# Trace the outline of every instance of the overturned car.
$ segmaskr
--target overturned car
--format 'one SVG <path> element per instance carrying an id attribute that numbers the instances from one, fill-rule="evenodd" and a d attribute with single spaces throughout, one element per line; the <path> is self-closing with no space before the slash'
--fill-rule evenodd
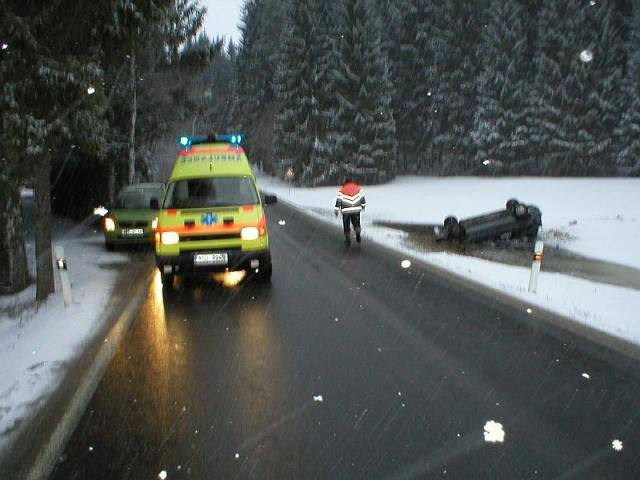
<path id="1" fill-rule="evenodd" d="M 437 241 L 454 240 L 470 242 L 486 241 L 500 239 L 525 239 L 531 241 L 535 239 L 542 224 L 542 215 L 540 209 L 533 205 L 527 205 L 515 199 L 511 199 L 506 202 L 506 209 L 460 220 L 453 216 L 449 216 L 444 219 L 443 225 L 434 227 L 434 236 Z"/>

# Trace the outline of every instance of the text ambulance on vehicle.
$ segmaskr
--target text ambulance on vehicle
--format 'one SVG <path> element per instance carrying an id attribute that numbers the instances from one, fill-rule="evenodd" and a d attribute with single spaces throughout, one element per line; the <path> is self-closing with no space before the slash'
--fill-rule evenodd
<path id="1" fill-rule="evenodd" d="M 180 143 L 184 148 L 180 152 L 167 185 L 157 221 L 155 237 L 156 263 L 160 271 L 163 285 L 171 285 L 175 274 L 190 274 L 205 272 L 246 270 L 252 272 L 257 279 L 268 281 L 272 273 L 272 267 L 267 227 L 263 202 L 256 185 L 256 181 L 244 151 L 241 145 L 242 135 L 216 135 L 201 139 L 180 138 Z M 276 196 L 265 195 L 264 203 L 276 202 Z"/>

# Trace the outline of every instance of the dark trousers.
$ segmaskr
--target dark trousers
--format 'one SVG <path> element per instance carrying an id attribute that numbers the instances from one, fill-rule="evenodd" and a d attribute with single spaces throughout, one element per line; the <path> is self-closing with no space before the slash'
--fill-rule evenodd
<path id="1" fill-rule="evenodd" d="M 352 213 L 343 215 L 343 226 L 345 235 L 350 235 L 350 224 L 352 224 L 356 233 L 358 233 L 361 231 L 360 218 L 360 213 Z"/>

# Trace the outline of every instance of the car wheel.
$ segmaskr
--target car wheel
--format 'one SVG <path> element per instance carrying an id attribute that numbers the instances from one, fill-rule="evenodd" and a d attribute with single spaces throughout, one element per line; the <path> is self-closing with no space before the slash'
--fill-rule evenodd
<path id="1" fill-rule="evenodd" d="M 515 208 L 513 212 L 516 217 L 516 218 L 521 219 L 527 216 L 528 212 L 526 205 L 518 204 Z"/>
<path id="2" fill-rule="evenodd" d="M 114 242 L 105 242 L 105 247 L 107 251 L 111 251 L 110 252 L 115 250 L 116 246 Z"/>
<path id="3" fill-rule="evenodd" d="M 517 199 L 513 198 L 510 198 L 506 203 L 506 210 L 511 213 L 513 214 L 515 212 L 516 208 L 520 203 Z"/>
<path id="4" fill-rule="evenodd" d="M 450 216 L 446 217 L 443 223 L 444 228 L 448 230 L 449 228 L 450 230 L 453 226 L 458 224 L 458 219 L 454 216 Z"/>

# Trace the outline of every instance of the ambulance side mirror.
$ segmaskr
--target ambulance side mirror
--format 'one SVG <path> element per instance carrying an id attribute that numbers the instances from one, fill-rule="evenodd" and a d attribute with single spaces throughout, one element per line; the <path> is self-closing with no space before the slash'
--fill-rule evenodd
<path id="1" fill-rule="evenodd" d="M 159 202 L 157 198 L 151 198 L 150 201 L 149 205 L 150 209 L 154 210 L 158 210 L 159 208 Z"/>

